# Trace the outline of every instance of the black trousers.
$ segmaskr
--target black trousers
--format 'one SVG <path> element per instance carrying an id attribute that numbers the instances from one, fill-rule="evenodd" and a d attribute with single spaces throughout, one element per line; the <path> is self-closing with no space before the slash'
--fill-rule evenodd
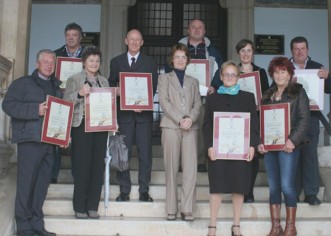
<path id="1" fill-rule="evenodd" d="M 84 120 L 81 126 L 71 129 L 72 141 L 72 156 L 74 163 L 73 167 L 74 177 L 73 209 L 76 212 L 84 213 L 90 210 L 98 210 L 103 181 L 105 163 L 104 160 L 106 156 L 106 148 L 108 132 L 85 132 Z"/>
<path id="2" fill-rule="evenodd" d="M 149 184 L 151 179 L 152 159 L 152 122 L 138 122 L 134 121 L 129 123 L 121 123 L 119 120 L 119 129 L 120 133 L 126 136 L 125 141 L 128 148 L 128 154 L 130 160 L 132 153 L 132 147 L 134 135 L 138 153 L 139 169 L 138 177 L 139 187 L 139 193 L 144 193 L 149 192 Z M 120 187 L 120 192 L 123 193 L 129 194 L 131 190 L 130 170 L 121 172 L 117 172 L 117 179 L 119 183 Z"/>
<path id="3" fill-rule="evenodd" d="M 17 231 L 30 230 L 42 230 L 44 227 L 44 221 L 43 219 L 44 215 L 42 209 L 47 193 L 51 177 L 52 167 L 54 160 L 54 146 L 46 143 L 30 142 L 25 142 L 17 144 L 17 188 L 15 206 L 15 216 L 17 228 Z"/>

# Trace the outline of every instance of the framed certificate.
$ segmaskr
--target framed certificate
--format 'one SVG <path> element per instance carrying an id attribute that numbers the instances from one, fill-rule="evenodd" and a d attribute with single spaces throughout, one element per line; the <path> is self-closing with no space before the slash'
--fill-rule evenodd
<path id="1" fill-rule="evenodd" d="M 71 75 L 81 72 L 83 67 L 81 58 L 63 57 L 57 57 L 56 64 L 55 77 L 63 82 L 62 83 L 60 86 L 60 88 L 65 89 L 67 80 Z"/>
<path id="2" fill-rule="evenodd" d="M 199 81 L 200 88 L 200 92 L 201 96 L 205 96 L 207 95 L 207 91 L 210 84 L 210 63 L 208 59 L 191 59 L 189 64 L 187 66 L 185 72 L 186 74 L 191 76 L 195 78 Z"/>
<path id="3" fill-rule="evenodd" d="M 278 151 L 283 149 L 286 141 L 290 132 L 290 103 L 278 103 L 280 104 L 261 105 L 260 110 L 260 124 L 261 140 L 264 145 L 266 150 Z"/>
<path id="4" fill-rule="evenodd" d="M 224 112 L 214 112 L 213 146 L 217 159 L 245 160 L 246 161 L 250 143 L 250 113 Z"/>
<path id="5" fill-rule="evenodd" d="M 294 76 L 293 81 L 302 84 L 309 98 L 310 108 L 310 110 L 323 110 L 324 108 L 324 79 L 319 79 L 318 74 L 319 69 L 297 69 Z"/>
<path id="6" fill-rule="evenodd" d="M 55 97 L 47 95 L 46 104 L 48 108 L 44 117 L 43 125 L 42 127 L 41 142 L 50 143 L 56 145 L 65 146 L 69 145 L 70 134 L 72 122 L 74 104 L 71 102 Z"/>
<path id="7" fill-rule="evenodd" d="M 136 109 L 143 110 L 153 110 L 154 106 L 153 101 L 153 96 L 152 73 L 141 73 L 121 72 L 120 75 L 120 110 L 132 110 Z"/>
<path id="8" fill-rule="evenodd" d="M 260 103 L 262 97 L 262 93 L 260 79 L 259 71 L 253 71 L 255 72 L 239 74 L 241 75 L 239 77 L 238 84 L 240 85 L 240 89 L 244 91 L 250 92 L 254 94 L 257 110 L 259 109 Z"/>
<path id="9" fill-rule="evenodd" d="M 85 97 L 85 132 L 93 132 L 112 131 L 116 131 L 117 118 L 116 111 L 116 87 L 99 88 L 93 87 L 91 93 Z"/>

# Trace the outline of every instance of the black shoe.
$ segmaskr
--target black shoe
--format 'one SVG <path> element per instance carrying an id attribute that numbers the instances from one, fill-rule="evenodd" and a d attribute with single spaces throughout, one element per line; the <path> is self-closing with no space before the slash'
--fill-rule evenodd
<path id="1" fill-rule="evenodd" d="M 255 201 L 254 195 L 248 195 L 246 196 L 245 194 L 244 198 L 244 202 L 247 203 L 254 203 Z"/>
<path id="2" fill-rule="evenodd" d="M 124 193 L 120 193 L 120 194 L 116 199 L 117 202 L 129 201 L 130 200 L 129 195 L 129 194 Z"/>
<path id="3" fill-rule="evenodd" d="M 51 181 L 52 184 L 56 184 L 57 182 L 57 178 L 52 178 Z"/>
<path id="4" fill-rule="evenodd" d="M 310 205 L 320 205 L 321 203 L 321 202 L 317 197 L 313 195 L 308 195 L 310 196 L 306 196 L 304 200 L 304 202 L 308 203 Z"/>
<path id="5" fill-rule="evenodd" d="M 206 165 L 202 164 L 198 164 L 197 169 L 198 172 L 207 172 L 207 168 Z"/>
<path id="6" fill-rule="evenodd" d="M 150 196 L 148 192 L 144 193 L 140 193 L 140 194 L 139 200 L 141 201 L 148 202 L 153 202 L 153 198 Z"/>
<path id="7" fill-rule="evenodd" d="M 34 231 L 36 235 L 41 236 L 56 236 L 56 233 L 50 232 L 48 232 L 45 228 L 40 231 L 34 230 L 36 231 Z"/>
<path id="8" fill-rule="evenodd" d="M 18 231 L 16 235 L 19 236 L 37 236 L 37 234 L 32 230 L 24 230 L 22 231 Z"/>

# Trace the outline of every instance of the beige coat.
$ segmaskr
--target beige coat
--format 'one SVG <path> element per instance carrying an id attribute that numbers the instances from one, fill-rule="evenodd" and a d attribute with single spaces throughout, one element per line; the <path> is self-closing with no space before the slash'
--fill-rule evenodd
<path id="1" fill-rule="evenodd" d="M 199 115 L 199 111 L 201 103 L 198 80 L 185 74 L 183 87 L 182 88 L 174 70 L 172 72 L 164 74 L 159 75 L 158 84 L 158 89 L 159 101 L 164 114 L 163 115 L 161 120 L 160 127 L 176 129 L 180 129 L 179 123 L 183 118 L 185 116 L 189 116 L 193 120 L 193 124 L 191 129 L 200 129 L 197 122 Z"/>
<path id="2" fill-rule="evenodd" d="M 69 77 L 66 84 L 66 88 L 64 94 L 64 99 L 66 100 L 74 103 L 74 110 L 72 123 L 72 127 L 76 127 L 80 126 L 81 123 L 83 118 L 84 110 L 84 97 L 80 98 L 78 98 L 78 93 L 81 88 L 84 84 L 86 80 L 87 76 L 84 70 L 81 72 L 73 75 Z M 107 79 L 102 76 L 98 75 L 98 80 L 100 84 L 101 87 L 109 87 L 109 84 Z"/>

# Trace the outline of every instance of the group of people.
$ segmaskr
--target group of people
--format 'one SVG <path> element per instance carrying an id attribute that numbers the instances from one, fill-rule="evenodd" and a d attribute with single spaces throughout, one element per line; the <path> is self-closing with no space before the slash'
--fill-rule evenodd
<path id="1" fill-rule="evenodd" d="M 29 236 L 33 235 L 52 236 L 57 234 L 45 230 L 42 208 L 50 182 L 56 182 L 61 158 L 61 149 L 53 145 L 41 142 L 42 123 L 47 107 L 45 102 L 47 94 L 58 97 L 75 103 L 71 133 L 72 142 L 71 146 L 72 170 L 74 181 L 73 208 L 77 219 L 99 219 L 98 209 L 103 181 L 104 159 L 106 155 L 107 132 L 85 132 L 84 100 L 94 87 L 118 87 L 120 72 L 152 73 L 153 96 L 158 89 L 159 100 L 163 113 L 160 125 L 162 132 L 161 141 L 163 150 L 166 186 L 166 206 L 167 220 L 176 220 L 179 212 L 182 220 L 193 221 L 196 201 L 196 185 L 197 171 L 202 172 L 208 171 L 210 191 L 210 220 L 208 228 L 208 236 L 216 235 L 217 218 L 222 200 L 222 194 L 231 193 L 233 205 L 233 224 L 231 230 L 233 236 L 241 236 L 240 221 L 243 202 L 255 202 L 253 191 L 259 164 L 259 158 L 263 156 L 268 178 L 270 194 L 270 213 L 272 225 L 269 236 L 285 235 L 290 236 L 297 235 L 295 225 L 297 201 L 303 187 L 305 196 L 304 201 L 312 205 L 320 204 L 317 194 L 319 189 L 319 179 L 317 157 L 320 111 L 309 111 L 309 100 L 302 85 L 292 82 L 295 69 L 318 69 L 318 76 L 325 81 L 325 93 L 331 93 L 331 82 L 328 72 L 322 65 L 308 58 L 308 41 L 303 37 L 296 37 L 291 42 L 292 58 L 276 57 L 269 64 L 268 73 L 273 82 L 269 85 L 267 72 L 253 63 L 254 45 L 252 41 L 247 39 L 240 40 L 236 47 L 240 60 L 239 64 L 229 61 L 224 62 L 219 52 L 205 35 L 205 24 L 199 20 L 192 20 L 188 27 L 188 35 L 172 47 L 166 73 L 158 75 L 157 66 L 152 57 L 143 54 L 140 50 L 144 43 L 142 35 L 136 28 L 128 32 L 124 41 L 128 51 L 110 60 L 110 72 L 108 80 L 99 73 L 102 57 L 100 49 L 94 46 L 81 46 L 82 28 L 75 23 L 68 24 L 65 30 L 66 45 L 54 51 L 48 49 L 40 50 L 36 58 L 36 69 L 31 76 L 25 76 L 14 81 L 9 87 L 2 105 L 3 111 L 12 118 L 13 142 L 17 144 L 18 171 L 15 216 L 18 236 Z M 290 103 L 291 130 L 282 151 L 267 151 L 259 138 L 259 116 L 253 94 L 241 90 L 238 82 L 240 73 L 247 73 L 259 70 L 262 93 L 262 104 Z M 152 129 L 153 115 L 152 111 L 133 110 L 121 110 L 118 104 L 117 119 L 119 132 L 127 137 L 125 139 L 130 159 L 134 140 L 137 147 L 139 164 L 139 201 L 154 202 L 149 193 L 152 164 Z M 213 143 L 213 122 L 214 112 L 246 112 L 250 114 L 250 141 L 246 161 L 216 159 Z M 208 59 L 213 69 L 211 74 L 212 80 L 206 96 L 200 96 L 198 79 L 186 74 L 185 70 L 191 59 Z M 54 77 L 56 56 L 73 57 L 82 58 L 83 67 L 81 72 L 68 78 L 64 92 L 59 87 L 61 82 Z M 130 170 L 115 173 L 121 190 L 115 201 L 130 201 L 131 186 Z M 286 224 L 284 232 L 280 224 L 281 193 L 284 195 L 286 210 Z M 177 177 L 182 169 L 181 204 L 178 208 Z M 119 88 L 116 95 L 120 96 Z"/>

